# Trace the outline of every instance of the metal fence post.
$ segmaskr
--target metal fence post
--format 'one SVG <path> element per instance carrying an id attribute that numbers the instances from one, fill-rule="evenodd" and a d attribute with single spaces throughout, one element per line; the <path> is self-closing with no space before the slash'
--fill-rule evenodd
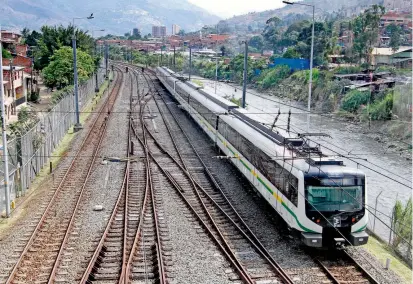
<path id="1" fill-rule="evenodd" d="M 375 211 L 373 223 L 373 232 L 375 232 L 375 227 L 377 212 L 377 208 L 378 200 L 383 191 L 382 191 L 377 195 L 375 203 Z"/>

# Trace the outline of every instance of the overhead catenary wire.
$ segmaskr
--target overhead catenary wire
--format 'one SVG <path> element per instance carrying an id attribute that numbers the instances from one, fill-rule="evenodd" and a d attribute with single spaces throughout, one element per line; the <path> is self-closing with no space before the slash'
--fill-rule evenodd
<path id="1" fill-rule="evenodd" d="M 377 216 L 371 212 L 368 208 L 365 209 L 368 211 L 380 221 L 386 226 L 388 227 L 388 226 L 384 221 L 379 218 L 377 218 Z M 354 197 L 353 197 L 340 186 L 338 186 L 338 187 L 342 190 L 348 195 L 352 198 L 354 199 Z M 291 167 L 298 168 L 292 164 L 294 163 L 290 163 Z M 287 161 L 288 164 L 289 160 L 285 159 L 283 159 L 284 163 Z M 316 167 L 321 171 L 322 171 L 320 167 Z M 288 127 L 288 123 L 287 126 L 287 131 L 289 130 Z M 358 204 L 362 206 L 364 205 L 362 204 Z M 356 200 L 356 202 L 357 202 L 359 203 L 360 202 Z M 397 181 L 393 179 L 393 180 L 397 182 Z M 389 228 L 392 230 L 390 227 Z M 333 182 L 335 182 L 334 180 Z M 337 185 L 337 183 L 335 184 Z"/>
<path id="2" fill-rule="evenodd" d="M 371 263 L 367 258 L 366 260 L 366 257 L 359 252 L 357 250 L 357 253 L 359 253 L 373 268 L 379 272 L 380 275 L 381 273 L 381 271 L 379 270 L 372 264 Z M 330 223 L 331 226 L 334 227 L 324 215 L 319 212 L 324 218 L 324 220 L 325 218 L 327 222 Z M 343 234 L 336 229 L 343 237 L 345 239 L 348 241 Z M 306 199 L 305 196 L 304 197 L 303 195 L 304 199 Z M 300 194 L 302 195 L 301 192 Z M 315 209 L 317 210 L 316 207 Z"/>

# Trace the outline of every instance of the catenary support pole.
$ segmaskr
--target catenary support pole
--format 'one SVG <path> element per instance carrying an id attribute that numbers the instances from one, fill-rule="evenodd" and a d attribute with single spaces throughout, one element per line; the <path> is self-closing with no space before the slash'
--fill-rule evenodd
<path id="1" fill-rule="evenodd" d="M 189 80 L 191 80 L 192 63 L 192 49 L 190 45 L 189 50 Z"/>
<path id="2" fill-rule="evenodd" d="M 174 45 L 173 54 L 173 69 L 176 73 L 176 48 Z"/>
<path id="3" fill-rule="evenodd" d="M 216 95 L 217 88 L 218 72 L 218 60 L 217 45 L 217 41 L 215 46 L 216 56 L 216 64 L 215 68 L 216 66 L 215 71 L 215 93 Z"/>
<path id="4" fill-rule="evenodd" d="M 9 177 L 8 162 L 8 158 L 6 128 L 5 115 L 4 96 L 5 96 L 4 92 L 3 79 L 2 56 L 0 56 L 0 93 L 1 115 L 2 138 L 3 146 L 3 154 L 4 172 L 4 184 L 6 207 L 6 217 L 10 217 L 10 205 L 11 201 L 9 187 Z M 0 43 L 0 55 L 2 51 L 2 46 Z M 1 37 L 1 26 L 0 28 L 0 39 Z"/>
<path id="5" fill-rule="evenodd" d="M 76 122 L 74 126 L 74 132 L 76 132 L 82 129 L 82 127 L 80 123 L 79 104 L 78 91 L 78 83 L 77 64 L 76 44 L 76 40 L 75 29 L 74 30 L 72 40 L 73 53 L 74 63 L 74 84 L 75 102 Z"/>
<path id="6" fill-rule="evenodd" d="M 307 126 L 307 132 L 310 132 L 310 117 L 311 107 L 312 91 L 313 71 L 313 62 L 314 42 L 314 37 L 315 13 L 315 6 L 312 6 L 313 13 L 312 26 L 311 46 L 310 63 L 310 69 L 309 88 L 308 103 Z"/>
<path id="7" fill-rule="evenodd" d="M 242 102 L 242 108 L 245 108 L 246 104 L 246 97 L 247 79 L 247 71 L 248 65 L 247 61 L 248 57 L 248 44 L 246 40 L 244 43 L 245 44 L 244 61 L 243 79 L 243 85 Z"/>

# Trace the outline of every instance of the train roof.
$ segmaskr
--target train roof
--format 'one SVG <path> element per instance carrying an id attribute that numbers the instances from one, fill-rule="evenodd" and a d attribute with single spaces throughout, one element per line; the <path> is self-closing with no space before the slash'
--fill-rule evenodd
<path id="1" fill-rule="evenodd" d="M 202 89 L 200 89 L 197 91 L 221 107 L 226 109 L 227 110 L 232 110 L 240 107 L 236 104 L 235 104 L 228 100 L 210 92 Z"/>
<path id="2" fill-rule="evenodd" d="M 209 110 L 217 115 L 253 144 L 255 145 L 280 164 L 284 164 L 284 167 L 288 170 L 295 168 L 302 171 L 308 176 L 315 175 L 319 176 L 324 174 L 330 176 L 330 174 L 345 175 L 364 175 L 363 172 L 357 169 L 346 167 L 343 162 L 335 157 L 323 155 L 320 150 L 309 146 L 303 138 L 279 128 L 274 132 L 267 126 L 267 122 L 258 116 L 251 113 L 247 110 L 241 108 L 229 101 L 221 97 L 201 89 L 195 90 L 188 86 L 187 82 L 176 81 L 177 85 L 187 92 L 196 100 Z"/>
<path id="3" fill-rule="evenodd" d="M 212 112 L 216 114 L 226 114 L 228 110 L 224 108 L 214 102 L 207 97 L 202 94 L 198 91 L 194 90 L 187 85 L 183 82 L 179 81 L 177 81 L 176 85 L 178 86 L 188 93 L 190 96 L 196 100 Z"/>

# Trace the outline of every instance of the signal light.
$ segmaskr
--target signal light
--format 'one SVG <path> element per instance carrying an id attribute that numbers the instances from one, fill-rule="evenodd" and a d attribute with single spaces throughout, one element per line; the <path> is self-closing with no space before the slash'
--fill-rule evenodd
<path id="1" fill-rule="evenodd" d="M 354 216 L 352 219 L 353 224 L 356 220 L 356 218 Z"/>
<path id="2" fill-rule="evenodd" d="M 319 223 L 320 223 L 320 219 L 317 219 L 316 222 Z"/>

